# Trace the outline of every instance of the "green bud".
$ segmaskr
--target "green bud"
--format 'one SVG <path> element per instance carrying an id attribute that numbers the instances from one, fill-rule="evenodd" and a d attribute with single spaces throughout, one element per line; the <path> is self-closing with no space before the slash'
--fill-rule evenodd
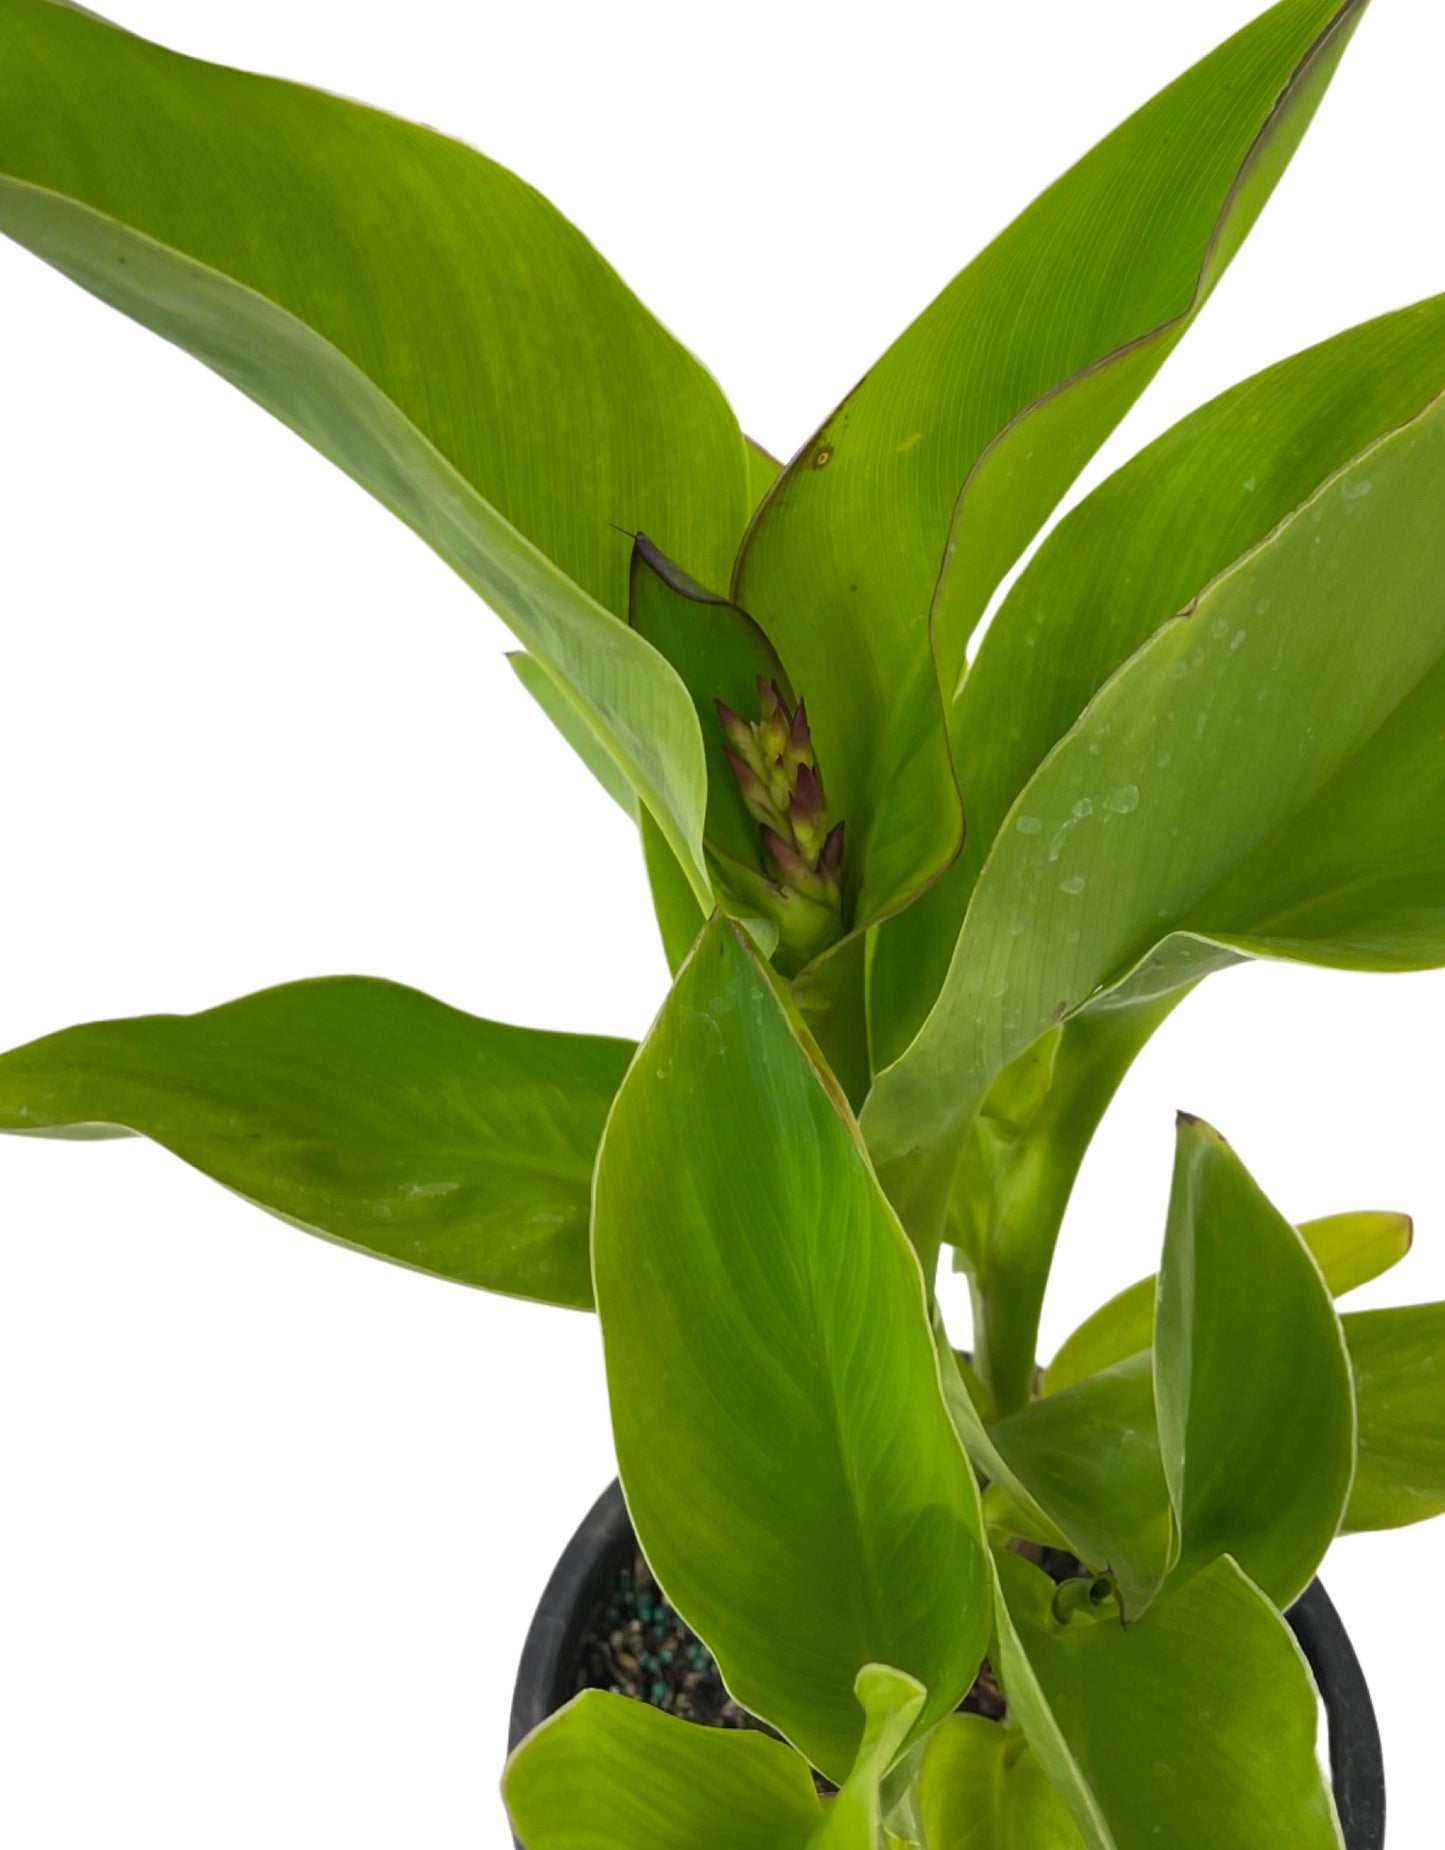
<path id="1" fill-rule="evenodd" d="M 749 874 L 740 882 L 760 911 L 778 922 L 781 940 L 792 953 L 811 956 L 841 936 L 844 824 L 830 826 L 822 782 L 816 766 L 811 730 L 803 700 L 792 709 L 775 682 L 759 676 L 757 686 L 761 718 L 747 722 L 720 700 L 715 702 L 725 738 L 727 760 L 749 813 L 757 823 L 765 877 Z"/>

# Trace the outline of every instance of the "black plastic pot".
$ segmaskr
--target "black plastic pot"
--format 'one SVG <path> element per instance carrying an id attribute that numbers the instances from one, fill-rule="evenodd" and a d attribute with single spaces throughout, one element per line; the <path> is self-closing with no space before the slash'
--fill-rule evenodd
<path id="1" fill-rule="evenodd" d="M 618 1572 L 631 1564 L 637 1544 L 618 1483 L 612 1482 L 593 1506 L 565 1549 L 542 1596 L 523 1649 L 510 1716 L 509 1750 L 573 1696 L 582 1637 L 594 1610 Z M 1382 1748 L 1365 1676 L 1342 1623 L 1322 1585 L 1316 1579 L 1286 1616 L 1315 1677 L 1327 1715 L 1332 1784 L 1348 1850 L 1381 1850 L 1384 1844 L 1385 1796 Z"/>

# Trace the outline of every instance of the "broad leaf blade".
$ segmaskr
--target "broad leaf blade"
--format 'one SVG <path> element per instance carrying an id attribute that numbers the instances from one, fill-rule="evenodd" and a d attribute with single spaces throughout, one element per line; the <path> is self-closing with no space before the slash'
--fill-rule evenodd
<path id="1" fill-rule="evenodd" d="M 1284 1609 L 1305 1589 L 1339 1528 L 1355 1468 L 1355 1410 L 1348 1355 L 1324 1279 L 1298 1232 L 1273 1208 L 1228 1145 L 1203 1122 L 1182 1116 L 1159 1289 L 1153 1357 L 1161 1455 L 1179 1530 L 1181 1575 L 1228 1553 L 1275 1604 Z"/>
<path id="2" fill-rule="evenodd" d="M 1086 1850 L 1065 1805 L 1019 1732 L 975 1715 L 956 1715 L 944 1721 L 929 1740 L 920 1771 L 919 1803 L 928 1850 Z"/>
<path id="3" fill-rule="evenodd" d="M 1396 1213 L 1363 1211 L 1326 1217 L 1299 1225 L 1298 1232 L 1319 1265 L 1331 1294 L 1337 1298 L 1380 1276 L 1409 1254 L 1414 1226 L 1409 1216 Z M 1044 1374 L 1043 1392 L 1051 1395 L 1152 1346 L 1158 1277 L 1150 1276 L 1125 1289 L 1085 1320 L 1065 1341 Z"/>
<path id="4" fill-rule="evenodd" d="M 530 1030 L 473 1018 L 401 985 L 360 978 L 331 978 L 285 985 L 191 1016 L 154 1016 L 74 1027 L 0 1056 L 0 1130 L 56 1135 L 105 1123 L 147 1136 L 207 1175 L 290 1222 L 344 1245 L 455 1281 L 552 1303 L 590 1307 L 588 1228 L 591 1169 L 605 1117 L 633 1050 L 622 1041 Z"/>
<path id="5" fill-rule="evenodd" d="M 973 1679 L 986 1639 L 989 1603 L 975 1484 L 943 1404 L 920 1272 L 906 1238 L 883 1198 L 836 1089 L 803 1044 L 769 975 L 735 927 L 715 920 L 700 941 L 618 1095 L 598 1159 L 593 1256 L 621 1476 L 641 1544 L 667 1595 L 710 1646 L 736 1699 L 774 1724 L 834 1780 L 844 1778 L 862 1733 L 852 1685 L 862 1664 L 893 1663 L 929 1690 L 923 1726 L 951 1710 Z"/>
<path id="6" fill-rule="evenodd" d="M 879 1065 L 899 1057 L 939 993 L 973 888 L 1013 803 L 1053 747 L 1122 664 L 1219 573 L 1261 542 L 1331 474 L 1413 415 L 1445 386 L 1445 296 L 1353 328 L 1240 384 L 1184 419 L 1113 475 L 1050 534 L 994 617 L 952 712 L 952 731 L 970 827 L 962 856 L 938 885 L 880 932 L 871 981 Z"/>
<path id="7" fill-rule="evenodd" d="M 178 57 L 77 10 L 38 0 L 4 0 L 0 8 L 0 228 L 122 311 L 186 348 L 289 424 L 404 519 L 504 616 L 528 650 L 571 690 L 593 730 L 657 817 L 700 890 L 701 751 L 688 701 L 665 664 L 608 614 L 625 612 L 628 542 L 617 530 L 645 528 L 699 576 L 721 581 L 747 510 L 747 465 L 742 438 L 714 382 L 652 319 L 580 234 L 523 182 L 465 147 L 368 109 L 303 88 Z"/>
<path id="8" fill-rule="evenodd" d="M 1150 102 L 1053 187 L 977 265 L 997 264 L 994 340 L 1002 321 L 1009 343 L 1018 339 L 1009 315 L 1021 291 L 1033 295 L 1024 350 L 1010 344 L 1002 370 L 1013 388 L 1025 377 L 1037 388 L 972 465 L 953 512 L 949 547 L 935 592 L 932 616 L 940 664 L 950 691 L 962 671 L 965 645 L 997 586 L 1085 463 L 1139 395 L 1191 324 L 1247 236 L 1309 127 L 1368 0 L 1287 0 L 1262 14 Z"/>
<path id="9" fill-rule="evenodd" d="M 1333 1804 L 1315 1751 L 1319 1707 L 1307 1667 L 1284 1621 L 1231 1560 L 1220 1560 L 1159 1601 L 1135 1626 L 1083 1619 L 1062 1629 L 1051 1618 L 1052 1583 L 1015 1554 L 996 1557 L 1006 1602 L 1000 1618 L 1002 1672 L 1010 1705 L 1093 1850 L 1222 1850 L 1343 1850 Z"/>
<path id="10" fill-rule="evenodd" d="M 958 838 L 940 824 L 949 794 L 930 683 L 936 672 L 951 695 L 968 630 L 1002 574 L 1183 332 L 1298 141 L 1360 10 L 1356 0 L 1289 0 L 1264 15 L 1154 100 L 1047 192 L 925 310 L 790 463 L 761 507 L 739 557 L 733 595 L 763 624 L 816 713 L 819 745 L 863 853 L 866 920 L 888 912 L 949 862 Z"/>
<path id="11" fill-rule="evenodd" d="M 639 1701 L 592 1689 L 583 1693 L 538 1728 L 513 1752 L 504 1775 L 504 1793 L 514 1827 L 526 1850 L 637 1850 L 640 1841 L 692 1850 L 801 1850 L 815 1838 L 825 1815 L 806 1763 L 793 1749 L 754 1730 L 712 1728 L 680 1720 Z"/>
<path id="12" fill-rule="evenodd" d="M 1359 1425 L 1357 1470 L 1344 1524 L 1347 1531 L 1393 1528 L 1445 1513 L 1445 1305 L 1435 1303 L 1348 1314 L 1342 1319 L 1354 1373 Z"/>
<path id="13" fill-rule="evenodd" d="M 838 1795 L 826 1803 L 819 1799 L 807 1763 L 790 1747 L 749 1729 L 735 1730 L 688 1723 L 633 1700 L 598 1691 L 586 1691 L 531 1734 L 508 1760 L 503 1792 L 524 1850 L 636 1850 L 642 1831 L 649 1843 L 702 1850 L 877 1850 L 880 1830 L 880 1785 L 924 1703 L 924 1692 L 914 1680 L 884 1665 L 860 1668 L 855 1690 L 864 1714 L 863 1739 L 853 1768 Z"/>
<path id="14" fill-rule="evenodd" d="M 877 1080 L 864 1120 L 883 1171 L 918 1151 L 910 1168 L 924 1180 L 971 1118 L 994 1076 L 1052 1026 L 1109 993 L 1165 994 L 1238 954 L 1266 953 L 1355 968 L 1425 968 L 1445 955 L 1445 765 L 1437 718 L 1445 687 L 1445 522 L 1445 398 L 1364 453 L 1146 644 L 1101 692 L 1022 792 L 975 891 L 944 990 L 909 1053 Z M 906 1176 L 889 1184 L 907 1207 Z"/>

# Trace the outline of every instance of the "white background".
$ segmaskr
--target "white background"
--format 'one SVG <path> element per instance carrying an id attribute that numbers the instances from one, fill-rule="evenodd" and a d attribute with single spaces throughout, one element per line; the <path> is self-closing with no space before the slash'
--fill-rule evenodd
<path id="1" fill-rule="evenodd" d="M 516 1652 L 553 1558 L 612 1467 L 597 1335 L 588 1318 L 487 1298 L 346 1254 L 256 1213 L 146 1145 L 0 1145 L 0 1841 L 28 1850 L 87 1845 L 502 1848 L 507 1836 L 495 1794 Z M 0 248 L 0 587 L 4 624 L 0 759 L 6 842 L 0 1045 L 87 1017 L 196 1008 L 292 977 L 347 970 L 404 979 L 468 1010 L 524 1023 L 638 1035 L 661 999 L 666 978 L 629 829 L 512 682 L 502 626 L 408 533 L 230 388 L 10 247 Z M 718 375 L 752 435 L 787 454 L 908 319 L 1034 193 L 1147 95 L 1253 13 L 1252 0 L 1027 0 L 847 9 L 806 0 L 342 6 L 335 0 L 125 0 L 124 23 L 186 50 L 360 95 L 472 140 L 546 190 Z M 1416 1254 L 1357 1303 L 1445 1297 L 1445 1211 L 1436 1044 L 1445 1019 L 1445 981 L 1256 968 L 1214 979 L 1145 1053 L 1087 1163 L 1045 1317 L 1050 1346 L 1094 1303 L 1154 1265 L 1178 1105 L 1212 1118 L 1293 1218 L 1369 1204 L 1416 1212 Z M 1438 79 L 1445 27 L 1432 0 L 1382 0 L 1365 23 L 1303 152 L 1203 320 L 1089 478 L 1233 379 L 1336 329 L 1445 287 Z M 1386 1734 L 1395 1850 L 1438 1843 L 1440 1529 L 1343 1542 L 1325 1575 L 1367 1664 Z"/>

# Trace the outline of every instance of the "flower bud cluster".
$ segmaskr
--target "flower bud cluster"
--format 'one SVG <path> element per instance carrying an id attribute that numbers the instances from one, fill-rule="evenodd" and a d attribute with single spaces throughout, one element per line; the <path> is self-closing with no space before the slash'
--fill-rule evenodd
<path id="1" fill-rule="evenodd" d="M 747 808 L 760 827 L 761 844 L 767 868 L 780 887 L 841 914 L 844 823 L 840 821 L 830 829 L 804 701 L 791 710 L 775 682 L 759 677 L 757 684 L 761 718 L 754 723 L 743 719 L 720 700 L 715 704 L 728 742 L 727 756 Z"/>

